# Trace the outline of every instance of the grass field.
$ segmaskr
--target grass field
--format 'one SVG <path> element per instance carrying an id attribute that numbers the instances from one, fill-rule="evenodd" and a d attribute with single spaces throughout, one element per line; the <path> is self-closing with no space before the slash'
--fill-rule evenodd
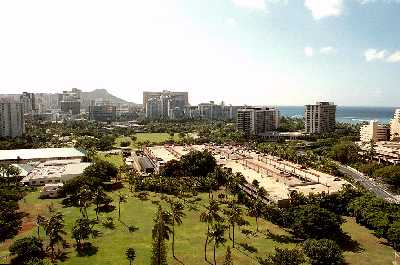
<path id="1" fill-rule="evenodd" d="M 123 158 L 122 155 L 107 154 L 103 153 L 98 153 L 98 157 L 101 159 L 105 160 L 111 163 L 117 167 L 118 168 L 124 164 Z"/>
<path id="2" fill-rule="evenodd" d="M 127 195 L 128 199 L 121 207 L 121 221 L 118 221 L 118 209 L 110 213 L 101 213 L 100 220 L 110 215 L 114 218 L 116 227 L 112 231 L 98 224 L 97 229 L 101 231 L 101 237 L 89 240 L 99 249 L 95 255 L 82 257 L 77 255 L 72 245 L 74 243 L 70 236 L 70 232 L 75 220 L 80 214 L 78 208 L 62 208 L 59 200 L 38 200 L 38 192 L 30 193 L 21 203 L 21 209 L 28 209 L 33 221 L 38 212 L 44 214 L 48 205 L 52 204 L 61 210 L 65 217 L 66 230 L 68 234 L 66 238 L 72 246 L 67 251 L 68 258 L 61 264 L 96 264 L 100 265 L 111 264 L 129 264 L 124 255 L 125 250 L 129 247 L 133 247 L 137 253 L 135 264 L 149 264 L 151 255 L 151 233 L 154 215 L 158 206 L 155 202 L 161 200 L 158 194 L 150 193 L 149 200 L 145 201 L 140 200 L 127 190 L 123 188 L 122 192 Z M 208 200 L 207 194 L 200 194 L 201 201 L 197 203 L 198 211 L 186 209 L 183 224 L 176 228 L 176 255 L 185 264 L 204 264 L 204 242 L 206 228 L 205 224 L 199 222 L 199 215 L 203 206 Z M 348 218 L 342 228 L 351 235 L 352 239 L 358 242 L 360 251 L 356 252 L 345 252 L 347 264 L 362 265 L 382 265 L 391 264 L 393 254 L 393 250 L 370 233 L 370 231 L 356 224 L 353 219 Z M 288 233 L 279 227 L 265 221 L 260 221 L 261 232 L 255 237 L 246 238 L 236 229 L 236 243 L 244 242 L 257 248 L 258 252 L 253 254 L 239 247 L 233 251 L 235 264 L 257 264 L 255 258 L 273 252 L 275 246 L 286 247 L 291 247 L 295 246 Z M 232 245 L 229 239 L 224 247 L 217 249 L 218 264 L 222 263 L 225 250 L 227 245 Z M 36 227 L 33 223 L 17 237 L 26 236 L 30 234 L 36 235 Z M 168 244 L 169 252 L 168 256 L 169 264 L 180 264 L 171 257 L 171 240 Z M 9 244 L 0 244 L 0 255 L 6 255 Z M 254 218 L 247 218 L 251 225 L 247 229 L 255 230 L 255 223 Z M 127 230 L 129 225 L 137 226 L 140 230 L 131 233 Z M 212 258 L 212 245 L 207 248 L 210 261 Z M 94 218 L 95 214 L 92 207 L 89 212 L 89 216 Z M 114 192 L 111 196 L 116 197 L 118 193 Z"/>
<path id="3" fill-rule="evenodd" d="M 135 135 L 137 139 L 134 143 L 129 137 L 118 137 L 116 140 L 116 146 L 119 147 L 121 142 L 123 141 L 127 141 L 127 140 L 131 141 L 131 147 L 136 147 L 136 143 L 139 142 L 149 141 L 151 143 L 155 143 L 155 144 L 164 142 L 171 139 L 170 135 L 167 133 L 136 133 Z M 173 138 L 174 140 L 178 140 L 180 139 L 178 134 L 176 133 Z"/>

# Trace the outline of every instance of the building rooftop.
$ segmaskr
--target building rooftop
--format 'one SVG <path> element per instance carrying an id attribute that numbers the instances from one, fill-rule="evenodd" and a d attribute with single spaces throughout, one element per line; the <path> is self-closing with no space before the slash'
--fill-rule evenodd
<path id="1" fill-rule="evenodd" d="M 25 160 L 46 159 L 62 158 L 79 157 L 84 157 L 85 153 L 75 148 L 41 148 L 39 149 L 24 149 L 4 150 L 0 150 L 0 161 L 13 160 Z"/>
<path id="2" fill-rule="evenodd" d="M 67 178 L 79 175 L 83 173 L 84 169 L 88 167 L 92 163 L 81 163 L 80 160 L 55 160 L 53 161 L 48 161 L 41 163 L 31 171 L 28 175 L 23 178 L 22 182 L 29 182 L 30 180 L 47 179 L 49 178 L 54 179 L 58 179 Z"/>

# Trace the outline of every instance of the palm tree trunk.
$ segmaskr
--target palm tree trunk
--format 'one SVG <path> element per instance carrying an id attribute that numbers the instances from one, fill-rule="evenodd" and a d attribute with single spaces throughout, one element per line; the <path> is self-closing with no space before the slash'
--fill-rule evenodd
<path id="1" fill-rule="evenodd" d="M 205 261 L 209 261 L 207 259 L 207 247 L 209 231 L 209 225 L 208 223 L 207 232 L 205 243 L 204 248 Z"/>
<path id="2" fill-rule="evenodd" d="M 213 247 L 214 254 L 213 252 L 214 256 L 213 255 L 214 258 L 214 265 L 216 265 L 216 244 L 214 244 L 214 249 Z"/>
<path id="3" fill-rule="evenodd" d="M 175 240 L 175 231 L 174 226 L 175 224 L 173 220 L 172 229 L 173 227 L 172 236 L 172 249 L 174 259 L 175 257 L 175 250 L 174 246 Z"/>
<path id="4" fill-rule="evenodd" d="M 118 208 L 118 212 L 119 216 L 118 220 L 120 220 L 120 214 L 121 216 L 120 207 L 120 203 L 119 201 Z"/>
<path id="5" fill-rule="evenodd" d="M 256 227 L 258 233 L 259 231 L 258 221 L 258 217 L 256 214 Z"/>
<path id="6" fill-rule="evenodd" d="M 232 238 L 233 248 L 235 248 L 235 226 L 236 225 L 232 224 Z"/>

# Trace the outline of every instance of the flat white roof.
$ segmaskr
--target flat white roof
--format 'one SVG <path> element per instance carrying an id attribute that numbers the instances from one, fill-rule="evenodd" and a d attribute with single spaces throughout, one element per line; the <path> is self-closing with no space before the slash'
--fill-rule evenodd
<path id="1" fill-rule="evenodd" d="M 16 160 L 20 159 L 23 160 L 44 159 L 63 158 L 78 157 L 82 157 L 86 155 L 83 152 L 75 148 L 42 148 L 38 149 L 24 149 L 4 150 L 0 150 L 0 161 L 5 160 Z"/>

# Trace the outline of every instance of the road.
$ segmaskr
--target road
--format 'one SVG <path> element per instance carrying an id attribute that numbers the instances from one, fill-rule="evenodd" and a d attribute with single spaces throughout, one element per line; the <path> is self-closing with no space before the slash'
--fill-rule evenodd
<path id="1" fill-rule="evenodd" d="M 340 171 L 344 174 L 349 176 L 352 178 L 366 189 L 372 192 L 377 196 L 384 199 L 389 202 L 391 202 L 400 203 L 400 202 L 394 195 L 387 191 L 380 185 L 374 181 L 369 179 L 368 177 L 354 169 L 341 164 L 337 163 L 338 166 Z"/>

